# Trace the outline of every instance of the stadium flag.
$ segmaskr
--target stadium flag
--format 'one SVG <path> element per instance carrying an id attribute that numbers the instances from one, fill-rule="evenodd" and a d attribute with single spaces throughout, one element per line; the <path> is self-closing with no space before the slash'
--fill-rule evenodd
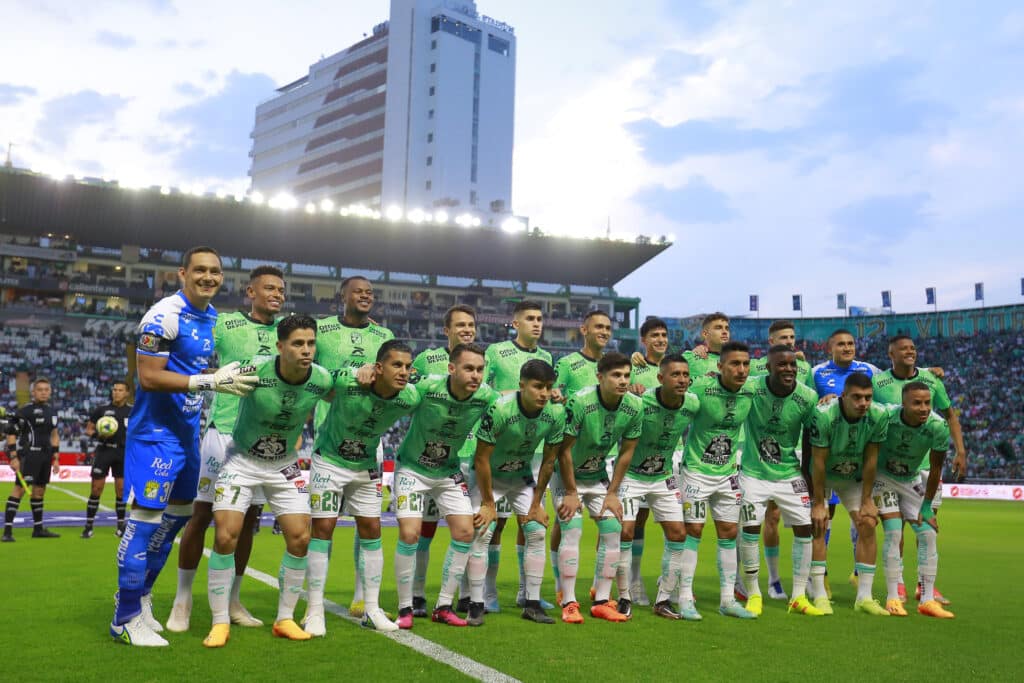
<path id="1" fill-rule="evenodd" d="M 929 287 L 925 289 L 926 297 L 926 305 L 936 305 L 936 291 L 935 287 Z"/>
<path id="2" fill-rule="evenodd" d="M 845 310 L 847 307 L 847 297 L 846 293 L 838 293 L 837 296 L 837 309 L 841 310 Z"/>
<path id="3" fill-rule="evenodd" d="M 984 301 L 984 284 L 981 282 L 979 282 L 974 284 L 975 296 L 975 301 Z"/>
<path id="4" fill-rule="evenodd" d="M 891 290 L 884 290 L 881 292 L 882 308 L 892 308 L 891 299 Z"/>
<path id="5" fill-rule="evenodd" d="M 802 311 L 802 296 L 799 294 L 794 294 L 792 297 L 793 311 Z"/>
<path id="6" fill-rule="evenodd" d="M 751 312 L 759 312 L 759 299 L 758 295 L 752 294 L 749 298 L 749 308 Z"/>

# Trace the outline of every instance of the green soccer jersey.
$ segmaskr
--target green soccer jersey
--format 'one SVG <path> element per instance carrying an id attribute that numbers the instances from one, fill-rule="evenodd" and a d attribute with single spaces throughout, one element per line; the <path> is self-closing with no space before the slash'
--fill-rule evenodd
<path id="1" fill-rule="evenodd" d="M 683 352 L 683 356 L 688 362 L 691 378 L 695 381 L 699 378 L 715 375 L 719 373 L 719 369 L 718 364 L 720 360 L 720 354 L 709 350 L 706 358 L 700 358 L 691 350 Z"/>
<path id="2" fill-rule="evenodd" d="M 331 371 L 351 369 L 353 371 L 366 364 L 375 362 L 377 353 L 381 345 L 395 336 L 391 331 L 381 326 L 369 322 L 361 326 L 356 327 L 345 324 L 341 316 L 336 315 L 318 321 L 317 346 L 315 362 Z M 318 431 L 327 414 L 327 406 L 318 406 L 315 413 L 314 425 Z"/>
<path id="3" fill-rule="evenodd" d="M 606 477 L 605 462 L 622 439 L 638 439 L 641 434 L 643 419 L 643 400 L 635 394 L 626 393 L 617 408 L 609 408 L 603 403 L 597 386 L 590 386 L 580 390 L 570 397 L 566 406 L 566 417 L 565 434 L 576 439 L 572 449 L 575 476 L 578 481 L 600 481 Z"/>
<path id="4" fill-rule="evenodd" d="M 641 434 L 632 458 L 626 477 L 643 481 L 658 481 L 668 478 L 672 473 L 672 457 L 683 432 L 698 412 L 700 405 L 697 395 L 688 390 L 681 405 L 675 408 L 667 407 L 661 400 L 661 386 L 647 390 L 642 397 L 642 407 L 643 413 Z"/>
<path id="5" fill-rule="evenodd" d="M 881 403 L 895 405 L 902 405 L 902 392 L 904 385 L 914 381 L 920 381 L 927 385 L 931 391 L 932 403 L 932 408 L 937 411 L 947 411 L 951 406 L 951 402 L 942 381 L 927 369 L 917 368 L 913 376 L 905 379 L 896 377 L 891 368 L 883 372 L 872 376 L 872 382 L 874 390 L 874 400 Z"/>
<path id="6" fill-rule="evenodd" d="M 809 362 L 808 362 L 797 357 L 797 382 L 805 385 L 815 390 L 813 376 L 813 370 Z M 750 376 L 768 375 L 767 360 L 767 356 L 755 359 L 751 358 L 750 369 Z"/>
<path id="7" fill-rule="evenodd" d="M 883 444 L 887 437 L 888 418 L 885 407 L 881 404 L 872 403 L 866 415 L 858 421 L 851 422 L 846 419 L 841 410 L 841 399 L 836 399 L 824 405 L 817 406 L 810 429 L 811 446 L 830 449 L 825 466 L 826 480 L 859 480 L 862 473 L 864 451 L 869 443 Z"/>
<path id="8" fill-rule="evenodd" d="M 513 340 L 491 344 L 486 350 L 485 359 L 485 382 L 497 391 L 502 392 L 516 391 L 519 387 L 520 371 L 523 364 L 532 359 L 540 359 L 552 365 L 552 355 L 539 347 L 531 351 L 520 346 Z"/>
<path id="9" fill-rule="evenodd" d="M 458 453 L 472 429 L 488 407 L 500 394 L 488 386 L 483 384 L 472 396 L 460 401 L 450 391 L 450 375 L 429 375 L 419 380 L 415 386 L 422 400 L 413 417 L 408 431 L 397 453 L 399 467 L 433 478 L 447 477 L 459 471 Z"/>
<path id="10" fill-rule="evenodd" d="M 565 410 L 562 406 L 549 402 L 537 414 L 529 415 L 524 411 L 519 392 L 502 396 L 492 403 L 481 419 L 476 434 L 477 440 L 495 445 L 490 460 L 492 478 L 506 479 L 532 477 L 531 463 L 535 452 L 542 445 L 558 445 L 564 440 Z"/>
<path id="11" fill-rule="evenodd" d="M 902 405 L 892 405 L 885 410 L 888 418 L 887 436 L 879 451 L 878 470 L 891 478 L 903 481 L 912 481 L 917 479 L 921 470 L 929 468 L 931 451 L 946 452 L 949 448 L 950 434 L 948 423 L 933 410 L 925 423 L 917 427 L 907 426 L 902 417 Z"/>
<path id="12" fill-rule="evenodd" d="M 684 448 L 684 467 L 695 474 L 722 478 L 736 473 L 736 451 L 742 444 L 742 428 L 750 410 L 757 383 L 756 378 L 750 378 L 735 392 L 728 390 L 721 384 L 720 377 L 716 375 L 701 377 L 689 388 L 699 398 L 700 408 L 691 425 Z"/>
<path id="13" fill-rule="evenodd" d="M 634 365 L 631 368 L 631 383 L 636 384 L 640 384 L 647 389 L 657 388 L 660 385 L 658 379 L 659 365 L 651 362 L 650 360 L 645 358 L 647 364 L 642 366 Z"/>
<path id="14" fill-rule="evenodd" d="M 335 380 L 329 371 L 313 363 L 306 379 L 298 384 L 287 383 L 280 375 L 278 369 L 279 358 L 275 358 L 263 363 L 256 371 L 259 381 L 255 390 L 240 400 L 238 414 L 232 434 L 235 446 L 239 452 L 257 459 L 277 459 L 294 453 L 294 447 L 310 412 L 321 398 L 332 390 Z"/>
<path id="15" fill-rule="evenodd" d="M 783 397 L 778 396 L 768 387 L 768 376 L 758 376 L 751 408 L 746 421 L 746 443 L 741 460 L 744 475 L 767 481 L 778 481 L 800 477 L 801 456 L 798 450 L 803 429 L 811 424 L 818 398 L 815 390 L 798 382 L 791 394 Z"/>
<path id="16" fill-rule="evenodd" d="M 597 383 L 597 360 L 577 351 L 560 358 L 555 366 L 556 374 L 555 387 L 561 391 L 563 396 L 570 396 L 583 388 Z"/>
<path id="17" fill-rule="evenodd" d="M 326 414 L 325 420 L 316 437 L 316 448 L 319 454 L 330 463 L 353 470 L 377 470 L 376 451 L 382 435 L 400 418 L 413 412 L 420 404 L 420 395 L 414 385 L 408 384 L 396 395 L 390 398 L 382 398 L 371 389 L 360 387 L 354 375 L 347 372 L 338 372 L 334 384 L 334 397 Z"/>
<path id="18" fill-rule="evenodd" d="M 447 347 L 427 349 L 418 354 L 414 360 L 412 367 L 415 372 L 421 376 L 436 375 L 448 375 L 449 357 L 450 352 Z"/>
<path id="19" fill-rule="evenodd" d="M 218 315 L 214 331 L 214 347 L 221 366 L 237 361 L 246 361 L 258 364 L 276 355 L 276 321 L 268 324 L 259 322 L 246 313 L 240 311 Z M 231 394 L 215 393 L 209 418 L 210 424 L 223 434 L 232 433 L 239 407 L 239 397 Z"/>

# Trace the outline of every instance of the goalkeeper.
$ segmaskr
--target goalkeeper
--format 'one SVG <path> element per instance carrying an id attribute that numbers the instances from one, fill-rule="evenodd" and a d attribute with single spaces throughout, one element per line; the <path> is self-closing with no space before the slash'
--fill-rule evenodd
<path id="1" fill-rule="evenodd" d="M 87 539 L 92 537 L 94 520 L 100 504 L 100 498 L 104 489 L 107 474 L 110 473 L 114 479 L 116 499 L 117 536 L 122 536 L 124 531 L 126 506 L 123 489 L 124 479 L 124 461 L 127 425 L 131 407 L 128 402 L 129 392 L 127 383 L 123 381 L 115 381 L 111 388 L 111 403 L 97 407 L 90 416 L 85 430 L 87 436 L 95 437 L 97 441 L 91 468 L 91 488 L 86 510 L 86 521 L 81 537 Z M 116 430 L 109 434 L 98 428 L 96 423 L 116 425 Z"/>
<path id="2" fill-rule="evenodd" d="M 133 502 L 126 528 L 117 551 L 118 585 L 114 617 L 108 632 L 118 641 L 135 646 L 165 646 L 169 643 L 158 634 L 164 627 L 153 617 L 151 590 L 169 554 L 175 537 L 188 521 L 197 490 L 199 467 L 199 433 L 203 390 L 241 395 L 251 392 L 259 379 L 232 362 L 211 374 L 205 374 L 213 347 L 213 329 L 217 313 L 210 303 L 224 281 L 220 256 L 211 247 L 195 247 L 186 252 L 178 272 L 183 288 L 153 305 L 138 327 L 137 360 L 139 387 L 129 419 L 126 444 L 125 477 Z"/>

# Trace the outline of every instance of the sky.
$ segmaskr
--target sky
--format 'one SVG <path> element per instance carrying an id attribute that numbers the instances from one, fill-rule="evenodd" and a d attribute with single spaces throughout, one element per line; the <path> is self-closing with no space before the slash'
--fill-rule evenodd
<path id="1" fill-rule="evenodd" d="M 1024 155 L 1024 11 L 1019 2 L 703 2 L 579 0 L 479 0 L 478 10 L 514 26 L 518 42 L 513 207 L 533 224 L 588 235 L 613 231 L 676 236 L 674 245 L 617 285 L 619 294 L 641 297 L 643 315 L 683 316 L 714 310 L 746 315 L 750 293 L 760 295 L 762 317 L 792 315 L 791 296 L 802 293 L 806 315 L 835 315 L 836 293 L 846 292 L 850 305 L 880 307 L 880 290 L 890 290 L 896 312 L 925 311 L 925 287 L 937 287 L 939 309 L 974 307 L 974 282 L 985 282 L 986 305 L 1020 303 L 1024 261 L 1024 183 L 1017 163 Z M 318 0 L 226 2 L 190 0 L 70 3 L 59 0 L 6 0 L 0 4 L 0 139 L 18 167 L 94 176 L 144 178 L 148 183 L 245 191 L 254 108 L 278 87 L 306 74 L 310 64 L 355 42 L 388 16 L 388 0 Z"/>

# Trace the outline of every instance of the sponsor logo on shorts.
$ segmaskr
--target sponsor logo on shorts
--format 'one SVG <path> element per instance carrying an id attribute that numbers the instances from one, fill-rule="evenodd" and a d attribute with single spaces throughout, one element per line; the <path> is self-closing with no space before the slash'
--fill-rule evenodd
<path id="1" fill-rule="evenodd" d="M 397 500 L 397 508 L 403 509 L 407 506 L 408 502 L 408 495 L 400 495 Z"/>
<path id="2" fill-rule="evenodd" d="M 213 481 L 208 477 L 203 477 L 199 479 L 198 490 L 204 493 L 208 491 Z"/>
<path id="3" fill-rule="evenodd" d="M 144 486 L 143 496 L 144 498 L 153 499 L 157 498 L 160 488 L 159 483 L 151 480 L 146 482 Z"/>
<path id="4" fill-rule="evenodd" d="M 320 494 L 314 493 L 310 497 L 310 502 L 311 508 L 315 509 L 319 506 L 321 498 Z"/>
<path id="5" fill-rule="evenodd" d="M 168 477 L 173 466 L 173 460 L 169 459 L 165 459 L 158 457 L 154 457 L 149 468 L 153 471 L 154 476 L 161 477 Z"/>

